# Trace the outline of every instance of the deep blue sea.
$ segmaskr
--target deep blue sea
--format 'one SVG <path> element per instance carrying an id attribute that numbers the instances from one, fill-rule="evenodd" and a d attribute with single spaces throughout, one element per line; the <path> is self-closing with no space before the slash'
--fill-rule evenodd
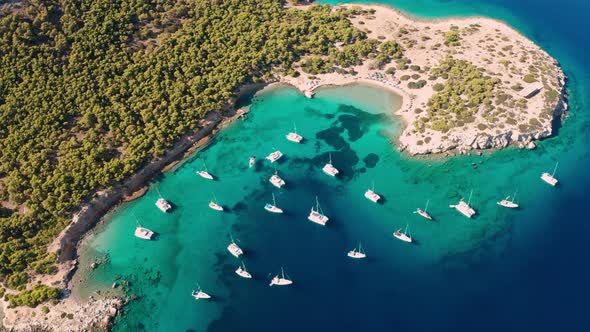
<path id="1" fill-rule="evenodd" d="M 590 1 L 506 0 L 394 0 L 369 2 L 387 4 L 424 18 L 479 15 L 506 21 L 542 47 L 560 62 L 568 77 L 570 115 L 555 137 L 544 140 L 534 152 L 512 149 L 476 156 L 441 159 L 414 159 L 398 154 L 389 142 L 399 133 L 400 125 L 390 110 L 401 102 L 397 96 L 365 85 L 323 89 L 310 101 L 289 87 L 267 91 L 253 99 L 249 116 L 226 129 L 187 163 L 155 180 L 147 195 L 110 213 L 94 235 L 90 236 L 80 258 L 83 265 L 106 254 L 111 260 L 89 275 L 77 276 L 84 280 L 74 292 L 84 297 L 99 289 L 109 289 L 116 277 L 131 281 L 129 293 L 139 295 L 116 321 L 115 331 L 590 331 L 589 307 L 590 291 L 590 220 L 587 216 L 587 193 L 590 186 L 590 61 Z M 274 189 L 267 181 L 275 169 L 262 158 L 276 148 L 287 155 L 276 167 L 287 183 L 286 189 Z M 244 261 L 254 280 L 239 279 L 233 272 L 240 262 L 226 251 L 231 235 L 245 251 Z M 447 206 L 474 192 L 472 202 L 480 214 L 473 220 L 465 219 Z M 325 227 L 310 223 L 306 217 L 317 196 L 331 222 Z M 292 288 L 268 287 L 268 280 L 283 267 L 295 282 Z M 160 234 L 156 241 L 146 242 L 132 236 L 137 221 Z M 519 211 L 500 209 L 495 202 L 518 189 Z M 552 170 L 556 161 L 561 162 L 556 175 L 561 184 L 553 189 L 539 180 L 540 173 Z M 393 238 L 391 232 L 408 224 L 417 244 L 409 245 Z M 282 216 L 271 215 L 262 208 L 273 192 L 286 213 Z M 172 213 L 164 215 L 153 206 L 159 192 L 177 206 Z M 338 179 L 329 178 L 320 171 L 330 154 L 343 175 Z M 428 201 L 436 222 L 426 222 L 410 212 Z M 369 258 L 355 262 L 345 256 L 361 240 Z M 213 301 L 195 301 L 189 293 L 198 283 L 213 296 Z M 378 206 L 366 200 L 362 193 L 373 185 L 386 201 Z M 306 140 L 300 146 L 285 140 L 283 136 L 295 125 Z M 194 173 L 205 164 L 218 180 L 210 182 Z M 206 207 L 213 196 L 229 211 L 221 214 Z M 261 159 L 251 170 L 247 165 L 250 154 Z"/>

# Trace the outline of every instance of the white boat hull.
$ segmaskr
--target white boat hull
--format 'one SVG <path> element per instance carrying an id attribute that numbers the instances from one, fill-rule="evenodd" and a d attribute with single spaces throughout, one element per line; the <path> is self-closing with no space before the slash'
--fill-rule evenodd
<path id="1" fill-rule="evenodd" d="M 427 213 L 427 212 L 420 209 L 418 209 L 417 208 L 416 213 L 425 218 L 429 220 L 433 220 L 433 219 L 430 214 Z"/>
<path id="2" fill-rule="evenodd" d="M 243 278 L 250 279 L 252 278 L 252 275 L 240 267 L 234 272 L 237 274 L 237 275 Z"/>
<path id="3" fill-rule="evenodd" d="M 285 286 L 293 284 L 294 283 L 290 280 L 282 278 L 280 278 L 277 276 L 275 276 L 271 281 L 271 282 L 269 286 L 277 285 L 275 286 Z"/>
<path id="4" fill-rule="evenodd" d="M 236 244 L 235 243 L 231 243 L 227 248 L 227 249 L 233 256 L 237 258 L 244 254 L 243 253 L 242 249 Z"/>
<path id="5" fill-rule="evenodd" d="M 199 292 L 193 290 L 192 295 L 196 300 L 203 299 L 210 299 L 211 297 L 211 296 L 204 292 L 200 291 L 197 291 Z"/>
<path id="6" fill-rule="evenodd" d="M 323 172 L 330 176 L 334 177 L 339 174 L 339 171 L 331 164 L 326 164 L 323 168 Z"/>
<path id="7" fill-rule="evenodd" d="M 212 201 L 209 203 L 209 207 L 214 210 L 219 211 L 224 211 L 223 207 L 219 205 Z"/>
<path id="8" fill-rule="evenodd" d="M 137 237 L 141 239 L 150 240 L 151 240 L 154 234 L 154 232 L 146 228 L 141 227 L 137 227 L 134 234 Z"/>
<path id="9" fill-rule="evenodd" d="M 552 186 L 556 186 L 558 182 L 558 180 L 550 174 L 548 173 L 544 173 L 541 175 L 541 179 L 545 182 Z"/>
<path id="10" fill-rule="evenodd" d="M 458 205 L 450 205 L 451 208 L 454 208 L 459 212 L 465 216 L 469 218 L 473 218 L 471 217 L 476 214 L 476 211 L 468 205 L 468 204 L 461 200 Z"/>
<path id="11" fill-rule="evenodd" d="M 300 143 L 302 141 L 303 137 L 301 135 L 294 133 L 289 133 L 286 137 L 289 141 L 297 143 Z"/>
<path id="12" fill-rule="evenodd" d="M 279 160 L 283 155 L 280 151 L 275 151 L 267 156 L 266 159 L 273 163 Z"/>
<path id="13" fill-rule="evenodd" d="M 283 213 L 283 210 L 275 206 L 270 204 L 266 204 L 264 208 L 268 211 L 272 213 L 276 213 L 279 214 Z"/>
<path id="14" fill-rule="evenodd" d="M 172 208 L 171 207 L 171 206 L 169 202 L 168 202 L 163 198 L 159 198 L 156 202 L 155 204 L 161 211 L 165 213 Z"/>
<path id="15" fill-rule="evenodd" d="M 278 188 L 280 188 L 285 185 L 285 181 L 279 177 L 279 176 L 275 174 L 269 180 L 270 183 L 274 186 Z"/>
<path id="16" fill-rule="evenodd" d="M 206 171 L 197 171 L 196 173 L 201 176 L 201 177 L 206 179 L 213 180 L 214 178 L 211 174 Z"/>
<path id="17" fill-rule="evenodd" d="M 411 237 L 401 232 L 401 229 L 393 233 L 394 237 L 395 237 L 400 240 L 405 242 L 412 243 L 412 241 L 413 241 Z"/>
<path id="18" fill-rule="evenodd" d="M 313 207 L 310 214 L 308 217 L 309 220 L 315 223 L 319 224 L 323 226 L 328 222 L 329 218 L 326 216 L 322 214 L 321 214 L 317 211 L 313 210 Z"/>
<path id="19" fill-rule="evenodd" d="M 357 259 L 361 259 L 366 258 L 366 254 L 353 250 L 349 252 L 348 252 L 347 256 L 351 258 Z"/>
<path id="20" fill-rule="evenodd" d="M 518 208 L 519 206 L 519 205 L 513 202 L 507 200 L 503 200 L 499 202 L 496 203 L 499 205 L 508 208 Z"/>
<path id="21" fill-rule="evenodd" d="M 366 191 L 364 196 L 371 201 L 375 203 L 379 203 L 377 202 L 381 199 L 380 195 L 379 195 L 372 190 L 370 189 Z"/>
<path id="22" fill-rule="evenodd" d="M 252 168 L 254 166 L 256 159 L 255 157 L 251 157 L 249 161 L 249 168 Z"/>

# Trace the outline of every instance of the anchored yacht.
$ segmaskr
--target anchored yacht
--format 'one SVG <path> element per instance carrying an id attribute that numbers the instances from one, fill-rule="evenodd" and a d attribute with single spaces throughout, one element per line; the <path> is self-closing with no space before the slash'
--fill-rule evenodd
<path id="1" fill-rule="evenodd" d="M 172 208 L 170 203 L 163 198 L 161 196 L 156 202 L 155 204 L 161 211 L 166 213 L 167 212 Z"/>
<path id="2" fill-rule="evenodd" d="M 252 168 L 254 165 L 256 161 L 256 157 L 255 156 L 251 156 L 249 162 L 249 168 Z"/>
<path id="3" fill-rule="evenodd" d="M 332 164 L 331 154 L 330 153 L 329 162 L 323 168 L 324 173 L 334 177 L 339 173 L 338 169 L 335 168 Z"/>
<path id="4" fill-rule="evenodd" d="M 310 214 L 308 217 L 309 220 L 315 223 L 319 224 L 323 226 L 326 224 L 329 219 L 328 217 L 324 215 L 319 204 L 319 202 L 317 196 L 316 197 L 316 208 L 312 207 L 311 210 Z"/>
<path id="5" fill-rule="evenodd" d="M 511 200 L 509 200 L 511 196 L 507 196 L 506 198 L 499 202 L 496 203 L 499 205 L 508 208 L 518 208 L 519 206 L 518 204 L 514 202 L 515 200 L 516 193 L 514 193 Z"/>
<path id="6" fill-rule="evenodd" d="M 196 300 L 203 299 L 210 299 L 211 297 L 210 295 L 202 291 L 200 286 L 198 284 L 198 290 L 193 290 L 191 294 Z"/>
<path id="7" fill-rule="evenodd" d="M 243 255 L 243 252 L 241 248 L 237 245 L 233 239 L 233 237 L 231 237 L 231 241 L 233 241 L 228 245 L 227 249 L 233 256 L 237 258 L 242 255 Z"/>
<path id="8" fill-rule="evenodd" d="M 297 130 L 295 124 L 294 125 L 294 132 L 291 132 L 286 135 L 286 138 L 290 141 L 297 143 L 300 143 L 303 139 L 303 137 L 301 135 L 297 134 Z"/>
<path id="9" fill-rule="evenodd" d="M 278 176 L 278 172 L 275 167 L 275 174 L 273 174 L 269 180 L 275 187 L 280 188 L 285 185 L 285 181 L 281 178 Z"/>
<path id="10" fill-rule="evenodd" d="M 247 271 L 245 266 L 243 262 L 242 262 L 241 266 L 239 266 L 235 272 L 238 275 L 243 278 L 250 279 L 252 278 L 252 275 L 248 272 Z"/>
<path id="11" fill-rule="evenodd" d="M 285 286 L 293 284 L 293 281 L 285 277 L 285 274 L 283 268 L 281 268 L 281 277 L 278 276 L 280 275 L 276 275 L 271 281 L 269 285 L 270 286 L 272 287 L 274 285 L 281 286 Z"/>
<path id="12" fill-rule="evenodd" d="M 428 205 L 429 203 L 429 199 L 426 203 L 426 206 L 424 210 L 417 208 L 417 210 L 413 213 L 416 213 L 425 218 L 429 220 L 433 220 L 432 216 L 427 212 Z"/>
<path id="13" fill-rule="evenodd" d="M 412 243 L 412 238 L 407 231 L 408 229 L 408 225 L 406 225 L 406 228 L 404 232 L 401 232 L 401 229 L 399 229 L 393 233 L 394 237 L 398 238 L 400 240 L 405 242 Z"/>
<path id="14" fill-rule="evenodd" d="M 268 160 L 272 163 L 273 163 L 280 159 L 283 155 L 279 150 L 277 150 L 268 155 L 266 158 Z"/>
<path id="15" fill-rule="evenodd" d="M 151 240 L 154 234 L 154 232 L 146 228 L 139 226 L 137 226 L 134 234 L 135 234 L 136 237 L 147 240 Z"/>
<path id="16" fill-rule="evenodd" d="M 458 211 L 464 215 L 469 218 L 470 218 L 477 213 L 476 212 L 470 205 L 470 201 L 472 196 L 472 191 L 471 191 L 469 199 L 467 203 L 462 200 L 464 199 L 461 199 L 459 203 L 456 205 L 450 205 L 451 208 L 455 208 Z"/>
<path id="17" fill-rule="evenodd" d="M 556 186 L 558 182 L 558 180 L 554 177 L 558 164 L 558 162 L 557 161 L 552 174 L 550 174 L 546 172 L 541 175 L 541 179 L 552 186 Z"/>
<path id="18" fill-rule="evenodd" d="M 363 252 L 361 243 L 359 243 L 358 250 L 355 248 L 347 253 L 348 257 L 357 259 L 361 259 L 366 258 L 366 254 Z"/>
<path id="19" fill-rule="evenodd" d="M 264 208 L 268 211 L 273 213 L 277 213 L 279 214 L 283 213 L 283 210 L 276 206 L 276 202 L 275 198 L 274 193 L 272 194 L 273 200 L 273 204 L 267 203 Z"/>
<path id="20" fill-rule="evenodd" d="M 372 189 L 368 189 L 365 193 L 364 196 L 368 199 L 375 203 L 379 203 L 378 202 L 381 198 L 381 196 L 377 194 L 374 190 L 374 181 Z"/>

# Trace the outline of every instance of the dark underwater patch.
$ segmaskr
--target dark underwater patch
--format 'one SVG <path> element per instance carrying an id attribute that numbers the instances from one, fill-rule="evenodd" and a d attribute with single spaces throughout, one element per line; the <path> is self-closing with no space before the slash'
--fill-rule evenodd
<path id="1" fill-rule="evenodd" d="M 364 163 L 367 168 L 374 168 L 378 162 L 379 161 L 379 157 L 378 155 L 373 153 L 369 153 L 363 160 Z"/>

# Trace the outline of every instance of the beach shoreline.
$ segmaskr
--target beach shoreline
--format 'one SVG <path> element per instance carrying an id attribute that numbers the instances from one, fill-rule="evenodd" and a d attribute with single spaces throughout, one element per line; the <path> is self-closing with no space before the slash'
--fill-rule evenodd
<path id="1" fill-rule="evenodd" d="M 184 136 L 160 159 L 152 162 L 111 190 L 102 190 L 97 192 L 92 200 L 80 208 L 79 212 L 74 215 L 70 224 L 66 227 L 49 247 L 49 251 L 58 255 L 58 274 L 50 276 L 37 276 L 33 281 L 56 286 L 70 293 L 73 286 L 71 280 L 78 267 L 79 247 L 105 214 L 117 208 L 120 204 L 139 198 L 148 190 L 148 186 L 155 176 L 164 172 L 175 169 L 191 158 L 221 130 L 249 111 L 234 110 L 235 101 L 254 91 L 266 91 L 285 84 L 295 87 L 304 95 L 310 95 L 319 87 L 340 86 L 352 84 L 364 84 L 386 89 L 402 97 L 402 103 L 399 109 L 392 112 L 400 119 L 403 130 L 395 141 L 398 150 L 412 156 L 440 156 L 446 154 L 466 154 L 473 150 L 483 150 L 469 144 L 427 149 L 417 148 L 417 139 L 406 137 L 407 130 L 417 118 L 411 112 L 418 103 L 424 100 L 425 90 L 416 91 L 405 88 L 402 81 L 376 75 L 384 70 L 370 70 L 368 62 L 354 68 L 358 75 L 344 75 L 336 73 L 320 74 L 313 78 L 306 74 L 296 77 L 282 77 L 276 81 L 246 85 L 241 88 L 232 102 L 224 109 L 225 115 L 221 116 L 212 112 L 203 121 L 200 129 Z M 41 314 L 41 306 L 35 309 L 30 308 L 8 309 L 7 301 L 2 301 L 3 327 L 13 330 L 29 330 L 36 328 L 51 330 L 69 329 L 80 330 L 93 326 L 107 329 L 124 304 L 121 298 L 113 297 L 82 299 L 77 299 L 71 295 L 59 301 L 57 305 L 52 306 L 50 315 Z M 515 33 L 531 43 L 526 37 L 503 21 L 479 16 L 441 18 L 431 20 L 412 16 L 395 8 L 383 5 L 369 4 L 345 5 L 345 7 L 357 6 L 366 9 L 385 11 L 385 15 L 396 20 L 402 18 L 409 21 L 431 25 L 439 23 L 450 24 L 477 22 L 483 21 L 494 22 Z M 81 317 L 75 321 L 69 320 L 71 325 L 65 326 L 61 325 L 60 312 L 75 313 Z M 533 137 L 531 141 L 552 135 L 550 130 L 547 136 Z M 363 27 L 372 30 L 377 30 L 370 27 L 368 20 Z M 560 93 L 560 100 L 564 98 L 565 87 Z M 33 311 L 38 319 L 30 318 Z M 494 149 L 500 147 L 492 145 L 486 148 Z M 559 115 L 568 108 L 566 104 L 563 111 L 558 111 Z M 358 28 L 358 18 L 354 23 Z M 40 319 L 47 316 L 47 320 Z"/>

